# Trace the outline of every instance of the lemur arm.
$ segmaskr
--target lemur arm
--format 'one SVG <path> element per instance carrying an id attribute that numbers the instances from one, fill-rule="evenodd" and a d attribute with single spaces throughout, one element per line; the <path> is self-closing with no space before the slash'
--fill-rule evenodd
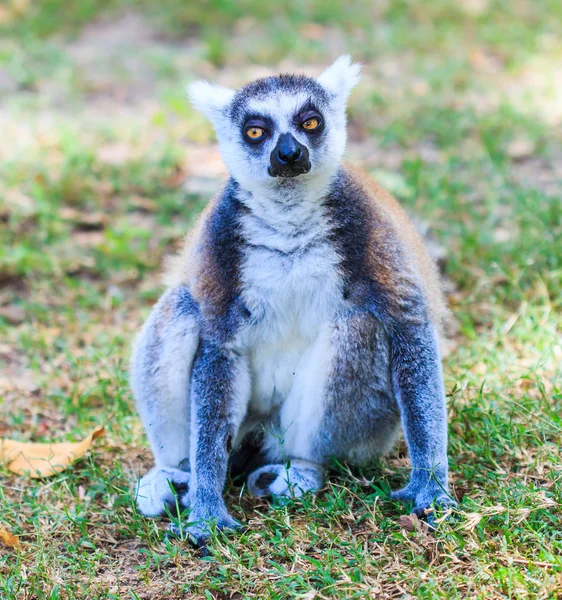
<path id="1" fill-rule="evenodd" d="M 184 529 L 200 546 L 209 535 L 209 523 L 215 521 L 217 528 L 234 528 L 240 525 L 229 515 L 223 499 L 223 490 L 226 478 L 229 455 L 238 430 L 246 411 L 250 389 L 248 369 L 244 358 L 233 352 L 224 349 L 214 343 L 203 341 L 195 358 L 192 376 L 191 407 L 191 444 L 190 459 L 192 474 L 187 502 L 191 509 L 188 526 Z M 179 528 L 171 528 L 175 533 L 184 534 Z"/>
<path id="2" fill-rule="evenodd" d="M 414 502 L 414 512 L 423 515 L 425 510 L 434 503 L 441 506 L 446 506 L 453 503 L 448 493 L 447 436 L 447 425 L 444 389 L 441 364 L 436 331 L 434 325 L 427 319 L 420 323 L 401 322 L 395 324 L 390 328 L 392 377 L 396 398 L 400 408 L 403 426 L 412 466 L 410 481 L 404 488 L 392 494 L 395 499 Z"/>

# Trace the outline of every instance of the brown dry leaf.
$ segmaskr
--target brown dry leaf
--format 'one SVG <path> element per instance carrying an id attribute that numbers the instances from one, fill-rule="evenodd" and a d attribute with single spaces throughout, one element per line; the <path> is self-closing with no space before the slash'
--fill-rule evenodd
<path id="1" fill-rule="evenodd" d="M 153 200 L 149 198 L 137 195 L 130 197 L 130 202 L 133 207 L 143 210 L 147 212 L 154 212 L 157 208 L 157 203 Z"/>
<path id="2" fill-rule="evenodd" d="M 412 513 L 412 514 L 400 516 L 399 521 L 401 527 L 408 532 L 415 532 L 421 536 L 425 536 L 431 531 L 431 527 L 424 521 L 420 520 L 416 514 Z"/>
<path id="3" fill-rule="evenodd" d="M 98 158 L 100 161 L 109 165 L 120 166 L 125 164 L 134 158 L 135 151 L 134 147 L 129 144 L 120 142 L 122 143 L 114 143 L 105 145 L 99 148 L 98 153 Z"/>
<path id="4" fill-rule="evenodd" d="M 0 6 L 0 24 L 6 24 L 12 21 L 16 17 L 26 12 L 29 4 L 29 0 L 13 0 L 6 6 Z"/>
<path id="5" fill-rule="evenodd" d="M 105 427 L 98 427 L 87 437 L 83 441 L 75 443 L 66 442 L 60 443 L 28 443 L 5 439 L 0 439 L 0 462 L 7 462 L 9 471 L 19 474 L 29 474 L 31 478 L 49 477 L 64 470 L 88 451 L 94 440 L 105 433 Z"/>
<path id="6" fill-rule="evenodd" d="M 70 207 L 64 207 L 58 212 L 63 219 L 76 223 L 79 228 L 85 230 L 96 230 L 105 228 L 110 223 L 110 219 L 107 214 L 100 212 L 90 212 L 80 211 Z"/>
<path id="7" fill-rule="evenodd" d="M 19 538 L 14 535 L 3 526 L 0 525 L 0 541 L 5 545 L 9 547 L 16 548 L 20 546 Z"/>
<path id="8" fill-rule="evenodd" d="M 0 25 L 3 25 L 8 23 L 12 20 L 13 16 L 11 12 L 6 7 L 2 6 L 0 6 Z"/>
<path id="9" fill-rule="evenodd" d="M 307 23 L 300 28 L 300 32 L 303 37 L 310 40 L 317 41 L 322 40 L 326 35 L 326 31 L 325 27 L 315 23 Z"/>
<path id="10" fill-rule="evenodd" d="M 487 9 L 489 4 L 488 0 L 466 0 L 458 6 L 463 8 L 461 9 L 467 14 L 471 16 L 478 16 L 484 13 Z"/>
<path id="11" fill-rule="evenodd" d="M 183 168 L 179 165 L 175 165 L 173 173 L 168 176 L 164 181 L 164 185 L 168 188 L 179 188 L 185 181 L 186 177 L 186 173 Z"/>
<path id="12" fill-rule="evenodd" d="M 413 532 L 417 529 L 416 525 L 418 520 L 417 516 L 412 514 L 413 515 L 401 515 L 399 519 L 400 526 L 405 530 L 409 532 Z"/>
<path id="13" fill-rule="evenodd" d="M 85 248 L 90 248 L 98 246 L 102 244 L 106 239 L 104 231 L 78 231 L 72 233 L 72 241 L 78 246 Z"/>
<path id="14" fill-rule="evenodd" d="M 407 540 L 417 549 L 422 548 L 428 561 L 432 561 L 438 559 L 438 551 L 437 542 L 432 534 L 433 528 L 424 521 L 420 520 L 414 513 L 409 515 L 402 515 L 399 520 L 401 528 L 406 531 L 413 534 L 413 540 Z"/>
<path id="15" fill-rule="evenodd" d="M 509 156 L 515 160 L 521 160 L 526 158 L 530 156 L 534 153 L 535 149 L 535 143 L 530 138 L 526 137 L 519 137 L 514 139 L 507 145 L 506 149 Z"/>
<path id="16" fill-rule="evenodd" d="M 22 323 L 25 319 L 25 311 L 21 306 L 11 305 L 0 307 L 0 317 L 4 318 L 11 325 L 18 325 Z"/>

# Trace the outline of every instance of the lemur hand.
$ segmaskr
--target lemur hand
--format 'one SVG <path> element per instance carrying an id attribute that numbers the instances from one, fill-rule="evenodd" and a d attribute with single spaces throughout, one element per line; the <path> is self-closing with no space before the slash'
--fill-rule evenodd
<path id="1" fill-rule="evenodd" d="M 389 496 L 394 500 L 398 500 L 406 503 L 410 502 L 414 504 L 412 512 L 419 517 L 423 517 L 431 525 L 433 525 L 434 519 L 434 513 L 425 511 L 434 508 L 441 511 L 457 507 L 457 503 L 450 495 L 437 481 L 430 479 L 411 481 L 407 485 L 399 490 L 392 492 Z"/>
<path id="2" fill-rule="evenodd" d="M 194 545 L 198 547 L 205 547 L 206 541 L 211 537 L 212 529 L 223 530 L 233 530 L 242 528 L 242 525 L 232 517 L 229 514 L 225 507 L 216 504 L 211 508 L 203 507 L 196 504 L 191 510 L 189 514 L 187 523 L 180 525 L 173 523 L 170 524 L 168 529 L 173 535 L 189 541 Z"/>

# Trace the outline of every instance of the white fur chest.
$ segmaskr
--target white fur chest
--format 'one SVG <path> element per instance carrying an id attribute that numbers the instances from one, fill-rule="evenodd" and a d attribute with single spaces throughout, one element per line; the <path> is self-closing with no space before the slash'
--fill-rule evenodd
<path id="1" fill-rule="evenodd" d="M 342 304 L 342 283 L 338 268 L 340 260 L 333 246 L 327 238 L 328 228 L 327 221 L 315 206 L 314 212 L 299 211 L 291 216 L 294 225 L 279 217 L 279 227 L 272 227 L 265 221 L 251 213 L 243 218 L 243 233 L 248 245 L 242 265 L 243 299 L 253 316 L 253 324 L 242 332 L 240 341 L 248 355 L 252 379 L 252 396 L 250 408 L 256 413 L 265 414 L 284 401 L 291 388 L 294 374 L 304 353 L 318 335 L 322 325 L 330 321 Z"/>

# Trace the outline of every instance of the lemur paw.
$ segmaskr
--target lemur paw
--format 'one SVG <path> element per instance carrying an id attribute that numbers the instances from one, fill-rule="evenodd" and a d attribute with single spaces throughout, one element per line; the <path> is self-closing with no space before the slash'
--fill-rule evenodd
<path id="1" fill-rule="evenodd" d="M 138 481 L 136 489 L 136 498 L 139 511 L 144 515 L 150 517 L 156 517 L 164 514 L 167 508 L 173 511 L 176 507 L 176 497 L 186 491 L 189 485 L 190 473 L 177 468 L 168 467 L 164 468 L 157 468 L 155 467 Z"/>
<path id="2" fill-rule="evenodd" d="M 206 543 L 211 536 L 214 529 L 219 530 L 235 530 L 243 527 L 240 523 L 233 518 L 224 510 L 220 516 L 213 516 L 208 510 L 202 509 L 195 509 L 190 512 L 188 523 L 170 523 L 168 529 L 169 533 L 175 537 L 187 540 L 199 548 L 205 548 Z"/>
<path id="3" fill-rule="evenodd" d="M 258 497 L 271 496 L 299 498 L 306 492 L 315 492 L 321 489 L 324 483 L 324 470 L 320 465 L 302 460 L 292 460 L 289 466 L 282 464 L 276 464 L 263 466 L 249 475 L 247 485 L 250 493 Z"/>
<path id="4" fill-rule="evenodd" d="M 398 500 L 407 503 L 413 503 L 413 508 L 412 512 L 419 517 L 423 517 L 431 525 L 433 525 L 435 510 L 443 512 L 449 509 L 453 509 L 457 507 L 457 503 L 437 482 L 431 481 L 420 483 L 415 483 L 411 482 L 403 488 L 391 493 L 390 496 L 393 500 Z"/>

